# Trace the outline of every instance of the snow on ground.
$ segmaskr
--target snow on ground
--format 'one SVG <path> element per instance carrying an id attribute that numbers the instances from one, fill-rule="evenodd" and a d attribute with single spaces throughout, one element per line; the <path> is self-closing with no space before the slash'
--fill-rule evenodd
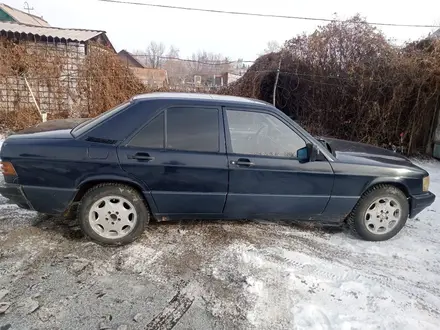
<path id="1" fill-rule="evenodd" d="M 124 324 L 130 329 L 379 329 L 437 329 L 440 319 L 440 199 L 408 224 L 398 236 L 388 241 L 376 243 L 360 241 L 345 231 L 330 231 L 283 224 L 254 222 L 192 221 L 173 223 L 151 224 L 141 239 L 132 245 L 120 248 L 105 248 L 89 242 L 83 238 L 75 223 L 39 216 L 33 212 L 20 210 L 0 196 L 0 311 L 3 303 L 11 304 L 5 314 L 0 316 L 0 327 L 11 324 L 13 329 L 47 328 L 80 329 L 105 328 L 116 329 Z M 440 197 L 440 163 L 434 161 L 420 164 L 431 173 L 431 190 Z"/>

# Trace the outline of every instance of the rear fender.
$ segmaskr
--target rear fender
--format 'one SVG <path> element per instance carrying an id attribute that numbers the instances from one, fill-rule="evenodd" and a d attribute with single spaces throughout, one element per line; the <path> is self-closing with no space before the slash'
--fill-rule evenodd
<path id="1" fill-rule="evenodd" d="M 157 214 L 157 207 L 155 202 L 150 191 L 140 182 L 136 180 L 129 177 L 114 175 L 98 175 L 96 176 L 88 177 L 77 184 L 77 187 L 79 187 L 77 195 L 75 197 L 73 202 L 79 202 L 84 194 L 92 187 L 98 184 L 105 183 L 120 183 L 125 184 L 134 188 L 140 192 L 145 199 L 150 209 L 153 214 Z"/>

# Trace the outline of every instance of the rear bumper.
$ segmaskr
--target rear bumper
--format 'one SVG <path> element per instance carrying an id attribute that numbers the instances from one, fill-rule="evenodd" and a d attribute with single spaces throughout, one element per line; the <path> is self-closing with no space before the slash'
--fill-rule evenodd
<path id="1" fill-rule="evenodd" d="M 431 205 L 435 200 L 436 196 L 432 193 L 431 192 L 427 192 L 427 193 L 420 195 L 411 196 L 410 202 L 411 206 L 410 218 L 414 218 L 417 215 L 427 207 Z"/>
<path id="2" fill-rule="evenodd" d="M 41 213 L 57 215 L 65 212 L 69 208 L 74 197 L 77 191 L 76 189 L 68 189 L 48 187 L 22 186 L 17 184 L 5 183 L 0 186 L 0 194 L 12 202 L 22 208 L 36 211 Z"/>
<path id="3" fill-rule="evenodd" d="M 13 204 L 17 204 L 20 207 L 26 209 L 33 210 L 33 208 L 31 204 L 26 197 L 20 185 L 14 184 L 9 184 L 5 183 L 7 184 L 0 185 L 0 195 L 1 195 L 12 202 Z"/>

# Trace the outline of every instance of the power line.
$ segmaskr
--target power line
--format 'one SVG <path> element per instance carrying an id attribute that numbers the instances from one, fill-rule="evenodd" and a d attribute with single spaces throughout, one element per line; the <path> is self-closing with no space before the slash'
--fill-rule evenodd
<path id="1" fill-rule="evenodd" d="M 293 76 L 311 82 L 320 84 L 335 85 L 329 83 L 323 82 L 316 80 L 310 80 L 316 78 L 324 78 L 337 80 L 344 81 L 351 81 L 350 78 L 334 76 L 335 75 L 323 75 L 302 73 L 298 72 L 286 71 L 281 71 L 279 73 Z M 76 73 L 66 73 L 58 75 L 50 76 L 43 76 L 37 77 L 27 76 L 26 79 L 30 81 L 33 80 L 53 79 L 54 80 L 62 78 L 70 78 L 73 80 L 82 80 L 87 75 Z M 125 72 L 120 74 L 116 74 L 112 73 L 97 75 L 97 77 L 109 78 L 128 77 L 133 75 L 129 73 Z M 278 69 L 274 68 L 275 69 L 257 70 L 249 70 L 244 74 L 267 73 L 276 73 Z M 0 78 L 16 78 L 19 76 L 13 75 L 7 75 L 1 74 Z M 374 82 L 381 83 L 383 81 L 366 78 L 362 81 L 369 82 Z M 191 77 L 195 74 L 190 73 L 185 74 L 181 74 L 178 76 L 187 76 Z M 302 77 L 307 77 L 312 79 L 306 79 Z"/>
<path id="2" fill-rule="evenodd" d="M 222 14 L 236 15 L 249 16 L 271 18 L 293 19 L 300 20 L 318 21 L 327 22 L 344 22 L 341 20 L 322 18 L 295 16 L 268 14 L 254 13 L 222 10 L 208 9 L 178 6 L 155 4 L 131 1 L 115 0 L 99 0 L 97 1 L 112 3 L 134 5 L 153 7 L 169 9 L 203 12 Z M 367 24 L 381 26 L 407 27 L 420 28 L 440 28 L 440 25 L 409 24 L 386 23 L 380 22 L 351 22 L 357 24 Z"/>
<path id="3" fill-rule="evenodd" d="M 184 59 L 176 57 L 164 56 L 155 55 L 151 54 L 130 54 L 131 56 L 136 57 L 150 57 L 162 59 L 167 60 L 175 60 L 179 61 L 197 63 L 207 65 L 220 65 L 218 66 L 224 65 L 228 65 L 238 63 L 253 63 L 256 61 L 246 60 L 225 61 L 217 60 L 219 61 L 215 60 L 209 62 L 196 60 L 188 59 Z"/>

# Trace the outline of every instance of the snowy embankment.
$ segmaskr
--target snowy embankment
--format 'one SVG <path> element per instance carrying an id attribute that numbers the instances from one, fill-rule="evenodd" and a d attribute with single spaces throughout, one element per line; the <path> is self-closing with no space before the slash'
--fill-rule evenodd
<path id="1" fill-rule="evenodd" d="M 37 220 L 35 213 L 18 209 L 0 196 L 0 291 L 9 292 L 2 300 L 11 304 L 5 315 L 0 317 L 0 326 L 9 323 L 15 328 L 95 328 L 104 319 L 112 329 L 124 323 L 131 329 L 152 329 L 166 313 L 180 319 L 173 329 L 354 329 L 438 329 L 440 318 L 440 199 L 416 218 L 409 221 L 400 234 L 388 241 L 375 243 L 357 240 L 345 232 L 331 233 L 319 230 L 307 230 L 294 226 L 248 222 L 185 222 L 174 224 L 151 224 L 141 239 L 130 246 L 114 249 L 100 247 L 72 234 L 73 229 L 54 220 Z M 431 191 L 440 197 L 440 162 L 420 163 L 431 174 Z M 30 296 L 39 309 L 30 312 L 27 302 Z M 183 303 L 175 307 L 174 295 Z M 175 308 L 180 314 L 171 314 L 170 309 Z"/>

